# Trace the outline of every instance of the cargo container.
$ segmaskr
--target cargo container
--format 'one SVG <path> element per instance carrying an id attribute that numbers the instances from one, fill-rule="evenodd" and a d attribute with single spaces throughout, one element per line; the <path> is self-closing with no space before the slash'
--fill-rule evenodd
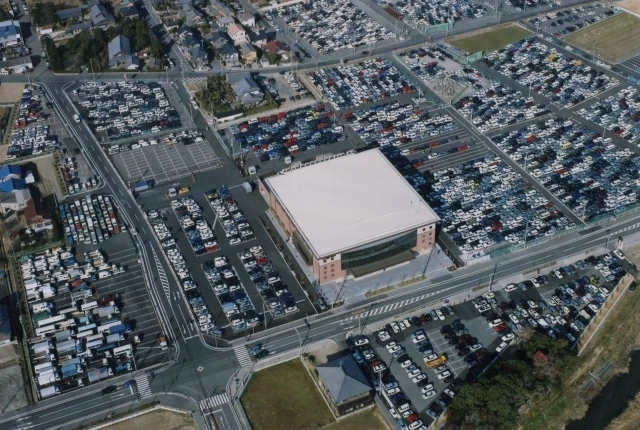
<path id="1" fill-rule="evenodd" d="M 51 387 L 46 387 L 39 390 L 39 396 L 40 400 L 43 400 L 54 396 L 60 394 L 60 389 L 56 386 L 49 386 Z"/>
<path id="2" fill-rule="evenodd" d="M 119 324 L 109 327 L 109 332 L 112 334 L 118 334 L 129 333 L 131 332 L 131 328 L 126 324 L 119 323 Z"/>
<path id="3" fill-rule="evenodd" d="M 111 369 L 105 367 L 101 367 L 101 368 L 91 370 L 87 372 L 89 381 L 93 383 L 94 382 L 99 382 L 104 379 L 108 378 L 108 377 L 113 375 L 113 373 Z"/>

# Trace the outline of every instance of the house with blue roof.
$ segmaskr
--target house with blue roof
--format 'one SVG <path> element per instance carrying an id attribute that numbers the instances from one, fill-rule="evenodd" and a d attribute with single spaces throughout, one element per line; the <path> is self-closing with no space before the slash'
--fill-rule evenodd
<path id="1" fill-rule="evenodd" d="M 7 164 L 0 168 L 0 182 L 6 181 L 10 179 L 22 179 L 22 171 L 20 166 Z"/>

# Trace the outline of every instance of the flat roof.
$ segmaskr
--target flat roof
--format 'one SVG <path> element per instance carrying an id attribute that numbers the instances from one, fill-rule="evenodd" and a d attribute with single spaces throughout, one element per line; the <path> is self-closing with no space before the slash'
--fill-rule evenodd
<path id="1" fill-rule="evenodd" d="M 335 158 L 264 179 L 271 191 L 286 211 L 297 230 L 317 257 L 322 257 L 342 252 L 437 221 L 438 217 L 420 196 L 378 149 Z"/>

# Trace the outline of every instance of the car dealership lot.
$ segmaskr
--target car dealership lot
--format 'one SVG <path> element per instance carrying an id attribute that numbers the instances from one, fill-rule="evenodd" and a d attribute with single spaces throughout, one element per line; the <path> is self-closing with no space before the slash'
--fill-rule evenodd
<path id="1" fill-rule="evenodd" d="M 136 181 L 142 178 L 160 183 L 189 175 L 195 173 L 220 167 L 221 163 L 208 141 L 204 140 L 200 142 L 196 142 L 186 145 L 177 143 L 173 144 L 162 143 L 155 145 L 144 146 L 136 149 L 117 153 L 110 158 L 125 181 Z"/>
<path id="2" fill-rule="evenodd" d="M 612 144 L 610 138 L 604 138 L 595 132 L 571 121 L 558 118 L 552 118 L 519 130 L 494 136 L 492 140 L 512 159 L 522 166 L 548 190 L 552 193 L 576 214 L 586 220 L 607 213 L 615 213 L 625 207 L 636 204 L 636 194 L 640 186 L 637 174 L 638 165 L 640 158 L 628 149 L 621 149 Z"/>
<path id="3" fill-rule="evenodd" d="M 373 102 L 398 95 L 413 92 L 414 88 L 410 81 L 403 75 L 391 61 L 379 57 L 354 64 L 342 65 L 335 68 L 323 69 L 309 73 L 314 84 L 331 103 L 338 110 Z"/>
<path id="4" fill-rule="evenodd" d="M 385 10 L 392 15 L 401 19 L 408 25 L 412 27 L 421 29 L 428 26 L 442 24 L 453 21 L 454 22 L 469 19 L 476 19 L 487 15 L 488 11 L 479 1 L 466 0 L 458 1 L 444 0 L 435 2 L 427 0 L 402 0 L 391 3 Z M 387 4 L 381 0 L 377 0 L 378 3 Z"/>
<path id="5" fill-rule="evenodd" d="M 489 54 L 482 61 L 493 69 L 541 95 L 549 99 L 552 103 L 561 108 L 568 108 L 587 99 L 594 97 L 600 93 L 619 84 L 618 79 L 583 63 L 582 60 L 567 56 L 546 45 L 536 38 L 529 39 L 512 44 L 502 49 Z"/>
<path id="6" fill-rule="evenodd" d="M 331 144 L 345 139 L 342 127 L 335 124 L 334 114 L 324 104 L 320 103 L 313 106 L 253 119 L 235 126 L 228 127 L 228 134 L 234 145 L 238 145 L 240 148 L 253 151 L 262 162 L 296 155 L 301 152 L 318 147 Z"/>
<path id="7" fill-rule="evenodd" d="M 117 140 L 140 136 L 152 133 L 157 133 L 182 126 L 180 113 L 172 106 L 165 90 L 172 93 L 172 89 L 155 82 L 124 82 L 87 82 L 71 92 L 72 99 L 77 105 L 79 111 L 99 140 Z"/>
<path id="8" fill-rule="evenodd" d="M 567 9 L 556 12 L 550 12 L 543 16 L 530 19 L 529 22 L 535 25 L 539 22 L 540 28 L 545 32 L 553 35 L 559 37 L 565 36 L 611 16 L 615 13 L 615 9 L 611 10 L 605 4 L 593 4 L 575 8 Z"/>
<path id="9" fill-rule="evenodd" d="M 425 177 L 430 185 L 424 192 L 425 199 L 442 219 L 443 230 L 457 245 L 461 251 L 467 255 L 478 254 L 495 245 L 507 242 L 524 245 L 526 233 L 527 241 L 546 236 L 550 236 L 567 228 L 576 226 L 569 220 L 535 189 L 525 184 L 523 178 L 509 166 L 494 155 L 489 155 L 482 158 L 474 159 L 444 170 L 429 172 Z"/>
<path id="10" fill-rule="evenodd" d="M 621 89 L 616 95 L 611 95 L 575 112 L 578 114 L 609 131 L 614 135 L 619 136 L 637 145 L 640 138 L 640 125 L 637 121 L 640 117 L 640 95 L 637 94 L 637 88 L 630 85 L 626 88 Z"/>
<path id="11" fill-rule="evenodd" d="M 327 54 L 364 45 L 374 45 L 382 41 L 397 38 L 394 34 L 357 7 L 348 0 L 319 0 L 308 4 L 304 3 L 275 8 L 265 13 L 267 19 L 281 18 L 285 24 L 283 30 L 293 31 L 300 37 L 304 39 L 317 51 L 322 54 Z"/>

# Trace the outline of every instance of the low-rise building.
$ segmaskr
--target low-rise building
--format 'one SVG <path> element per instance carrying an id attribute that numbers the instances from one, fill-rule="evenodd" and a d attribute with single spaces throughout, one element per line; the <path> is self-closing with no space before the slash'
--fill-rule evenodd
<path id="1" fill-rule="evenodd" d="M 254 106 L 261 103 L 264 98 L 262 91 L 256 82 L 252 78 L 250 73 L 239 73 L 231 75 L 232 74 L 227 75 L 227 82 L 229 82 L 239 101 L 245 106 Z"/>
<path id="2" fill-rule="evenodd" d="M 256 21 L 254 15 L 248 12 L 243 12 L 238 15 L 238 20 L 243 26 L 248 27 L 253 27 L 256 25 Z"/>
<path id="3" fill-rule="evenodd" d="M 108 44 L 109 62 L 110 67 L 115 68 L 122 68 L 130 70 L 136 70 L 139 66 L 139 61 L 132 47 L 130 39 L 122 35 L 118 35 Z"/>
<path id="4" fill-rule="evenodd" d="M 239 50 L 241 57 L 247 65 L 254 64 L 257 60 L 257 51 L 252 45 L 247 43 L 244 43 L 239 46 Z"/>
<path id="5" fill-rule="evenodd" d="M 139 11 L 132 0 L 122 0 L 120 4 L 115 8 L 120 16 L 126 19 L 135 17 L 140 15 Z"/>
<path id="6" fill-rule="evenodd" d="M 228 34 L 231 39 L 236 46 L 240 45 L 243 43 L 248 43 L 249 41 L 246 30 L 240 25 L 235 23 L 228 26 Z"/>
<path id="7" fill-rule="evenodd" d="M 91 6 L 89 12 L 91 21 L 95 27 L 106 27 L 114 23 L 115 23 L 115 19 L 106 9 L 102 4 L 95 4 Z"/>
<path id="8" fill-rule="evenodd" d="M 320 384 L 323 393 L 330 401 L 339 415 L 343 415 L 368 406 L 373 402 L 371 386 L 350 353 L 344 356 L 330 361 L 317 367 L 316 370 Z"/>
<path id="9" fill-rule="evenodd" d="M 21 38 L 20 25 L 18 21 L 7 20 L 0 22 L 0 46 L 5 46 L 5 47 L 17 45 L 21 42 Z"/>

